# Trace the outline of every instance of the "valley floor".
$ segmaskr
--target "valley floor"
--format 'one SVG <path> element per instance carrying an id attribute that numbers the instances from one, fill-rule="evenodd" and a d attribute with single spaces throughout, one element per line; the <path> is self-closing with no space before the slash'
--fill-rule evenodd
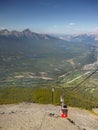
<path id="1" fill-rule="evenodd" d="M 0 130 L 66 130 L 98 130 L 98 116 L 97 116 L 93 114 L 88 111 L 82 109 L 74 108 L 68 108 L 69 110 L 69 115 L 67 119 L 59 117 L 59 113 L 60 107 L 58 106 L 49 105 L 45 105 L 29 103 L 20 103 L 22 104 L 10 105 L 0 105 Z M 52 116 L 49 115 L 51 113 L 56 115 Z"/>

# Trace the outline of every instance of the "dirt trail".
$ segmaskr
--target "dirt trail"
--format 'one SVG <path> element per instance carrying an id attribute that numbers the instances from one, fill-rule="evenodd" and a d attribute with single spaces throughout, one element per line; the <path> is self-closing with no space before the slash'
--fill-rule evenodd
<path id="1" fill-rule="evenodd" d="M 96 116 L 89 112 L 85 110 L 83 110 L 76 108 L 69 108 L 69 117 L 65 119 L 57 116 L 59 116 L 59 113 L 60 107 L 51 105 L 42 105 L 30 103 L 22 103 L 18 105 L 0 105 L 0 130 L 98 130 L 98 116 Z M 49 116 L 50 113 L 54 113 L 55 114 L 55 118 L 54 116 Z"/>

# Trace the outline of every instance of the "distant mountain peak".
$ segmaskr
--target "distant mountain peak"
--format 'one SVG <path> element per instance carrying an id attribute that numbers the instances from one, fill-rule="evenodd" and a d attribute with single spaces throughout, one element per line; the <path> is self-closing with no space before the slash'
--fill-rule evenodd
<path id="1" fill-rule="evenodd" d="M 61 38 L 64 40 L 75 42 L 80 42 L 89 43 L 93 43 L 97 41 L 98 41 L 98 34 L 92 34 L 84 33 L 82 34 L 72 35 L 62 36 Z"/>
<path id="2" fill-rule="evenodd" d="M 6 32 L 4 31 L 9 32 L 7 29 L 2 29 L 1 31 L 3 31 Z"/>
<path id="3" fill-rule="evenodd" d="M 31 30 L 27 28 L 28 29 L 23 30 L 23 32 L 27 32 L 32 33 L 32 31 Z"/>
<path id="4" fill-rule="evenodd" d="M 26 38 L 31 38 L 32 37 L 32 33 L 31 30 L 27 29 L 26 29 L 21 32 L 23 36 L 28 37 Z"/>
<path id="5" fill-rule="evenodd" d="M 0 31 L 0 35 L 7 35 L 11 32 L 6 29 L 3 29 Z"/>

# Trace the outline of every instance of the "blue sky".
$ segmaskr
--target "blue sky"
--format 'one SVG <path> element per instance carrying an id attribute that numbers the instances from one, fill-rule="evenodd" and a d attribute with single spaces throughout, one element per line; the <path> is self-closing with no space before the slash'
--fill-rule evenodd
<path id="1" fill-rule="evenodd" d="M 51 33 L 68 34 L 72 34 L 88 32 L 98 32 L 98 0 L 0 0 L 0 29 L 4 29 L 5 28 L 11 30 L 17 30 L 21 31 L 27 28 L 35 32 L 42 33 Z"/>

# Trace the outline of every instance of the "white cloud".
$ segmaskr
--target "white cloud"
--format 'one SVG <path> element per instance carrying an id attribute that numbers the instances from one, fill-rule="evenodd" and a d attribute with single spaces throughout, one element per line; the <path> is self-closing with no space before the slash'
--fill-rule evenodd
<path id="1" fill-rule="evenodd" d="M 74 26 L 76 24 L 74 22 L 70 22 L 69 25 L 70 26 Z"/>
<path id="2" fill-rule="evenodd" d="M 98 26 L 97 28 L 94 29 L 97 30 L 98 30 Z"/>

